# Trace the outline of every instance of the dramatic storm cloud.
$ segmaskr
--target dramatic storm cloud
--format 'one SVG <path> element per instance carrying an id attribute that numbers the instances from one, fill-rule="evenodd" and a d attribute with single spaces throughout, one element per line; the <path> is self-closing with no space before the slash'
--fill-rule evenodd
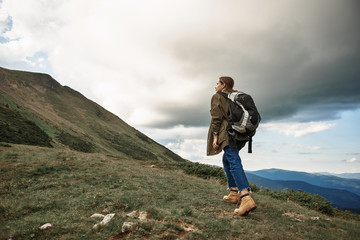
<path id="1" fill-rule="evenodd" d="M 303 121 L 321 120 L 338 117 L 339 111 L 358 108 L 360 101 L 360 31 L 358 31 L 356 22 L 360 22 L 359 3 L 347 1 L 345 5 L 342 1 L 308 1 L 292 4 L 277 1 L 270 7 L 263 7 L 268 9 L 267 13 L 274 11 L 278 14 L 261 15 L 261 11 L 249 18 L 249 14 L 242 16 L 248 10 L 240 5 L 232 9 L 220 8 L 218 13 L 221 24 L 208 27 L 212 30 L 204 31 L 202 25 L 190 32 L 185 32 L 173 47 L 173 52 L 183 67 L 183 71 L 188 77 L 201 76 L 205 79 L 211 79 L 222 74 L 227 74 L 235 77 L 238 88 L 251 93 L 255 96 L 265 121 L 270 121 L 275 119 L 292 118 Z"/>

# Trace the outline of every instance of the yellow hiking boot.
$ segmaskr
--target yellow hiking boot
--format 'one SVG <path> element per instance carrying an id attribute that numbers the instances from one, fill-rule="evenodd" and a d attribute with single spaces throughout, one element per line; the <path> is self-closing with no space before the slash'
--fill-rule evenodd
<path id="1" fill-rule="evenodd" d="M 255 209 L 257 207 L 254 201 L 250 195 L 248 194 L 244 194 L 246 195 L 241 196 L 241 203 L 239 208 L 235 209 L 234 213 L 242 216 L 245 215 L 246 215 L 251 211 Z"/>
<path id="2" fill-rule="evenodd" d="M 223 197 L 223 200 L 227 202 L 238 204 L 240 201 L 240 197 L 238 193 L 238 189 L 236 188 L 231 188 L 230 191 L 229 195 Z"/>

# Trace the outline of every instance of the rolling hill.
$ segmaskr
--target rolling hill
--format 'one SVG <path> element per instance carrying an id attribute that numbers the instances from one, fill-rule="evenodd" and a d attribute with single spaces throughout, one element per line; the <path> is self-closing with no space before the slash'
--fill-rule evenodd
<path id="1" fill-rule="evenodd" d="M 67 147 L 74 150 L 91 153 L 97 153 L 114 154 L 123 157 L 129 157 L 140 160 L 148 160 L 156 162 L 172 162 L 185 161 L 181 157 L 149 138 L 126 123 L 118 117 L 69 87 L 61 85 L 49 75 L 45 74 L 11 70 L 0 68 L 0 106 L 1 128 L 0 141 L 21 144 L 57 147 Z"/>

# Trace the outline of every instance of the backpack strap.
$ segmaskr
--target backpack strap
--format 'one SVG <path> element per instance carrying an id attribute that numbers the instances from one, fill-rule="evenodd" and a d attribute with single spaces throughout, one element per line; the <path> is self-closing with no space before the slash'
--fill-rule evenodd
<path id="1" fill-rule="evenodd" d="M 231 121 L 226 117 L 225 118 L 228 122 L 230 127 L 232 125 L 235 123 L 232 121 L 231 115 L 232 117 L 232 111 L 230 105 L 230 101 L 232 100 L 228 97 L 231 95 L 223 92 L 219 92 L 217 93 L 221 95 L 228 100 L 229 104 L 228 110 L 229 110 Z"/>
<path id="2" fill-rule="evenodd" d="M 223 96 L 227 99 L 228 99 L 228 94 L 227 94 L 223 92 L 216 92 L 219 94 Z"/>
<path id="3" fill-rule="evenodd" d="M 252 153 L 252 136 L 249 137 L 248 146 L 248 153 Z"/>

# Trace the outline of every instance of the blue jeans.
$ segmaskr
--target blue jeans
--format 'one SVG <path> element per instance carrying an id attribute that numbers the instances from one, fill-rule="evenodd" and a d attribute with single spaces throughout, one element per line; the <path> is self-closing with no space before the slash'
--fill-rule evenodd
<path id="1" fill-rule="evenodd" d="M 235 148 L 231 148 L 231 144 L 229 141 L 229 145 L 224 148 L 223 161 L 223 165 L 227 178 L 228 183 L 228 187 L 231 188 L 237 187 L 239 191 L 246 189 L 249 189 L 249 184 L 242 165 L 240 155 L 239 157 L 239 152 L 241 144 L 241 142 L 237 142 Z"/>

